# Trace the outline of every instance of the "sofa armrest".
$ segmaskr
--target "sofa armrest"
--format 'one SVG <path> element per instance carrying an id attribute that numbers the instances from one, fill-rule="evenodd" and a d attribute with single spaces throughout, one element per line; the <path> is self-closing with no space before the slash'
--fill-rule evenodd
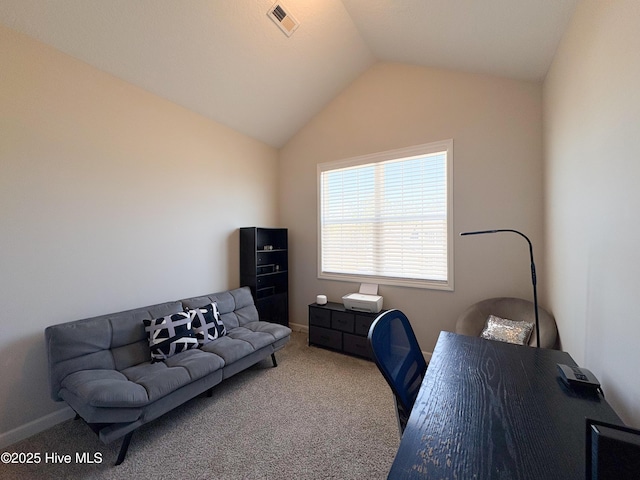
<path id="1" fill-rule="evenodd" d="M 69 390 L 73 395 L 87 404 L 94 407 L 139 407 L 148 404 L 149 400 L 146 389 L 142 386 L 129 380 L 121 373 L 115 370 L 82 370 L 71 374 L 64 378 L 61 384 L 62 388 Z"/>

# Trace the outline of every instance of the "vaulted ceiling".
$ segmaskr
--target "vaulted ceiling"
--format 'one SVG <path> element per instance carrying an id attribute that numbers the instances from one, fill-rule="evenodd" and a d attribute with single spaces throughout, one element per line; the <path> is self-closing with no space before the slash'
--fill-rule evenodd
<path id="1" fill-rule="evenodd" d="M 37 39 L 102 70 L 275 147 L 281 146 L 353 80 L 377 61 L 398 62 L 535 81 L 543 79 L 578 0 L 284 0 L 279 2 L 300 25 L 291 36 L 285 35 L 266 13 L 276 0 L 1 0 L 0 5 L 0 23 Z"/>

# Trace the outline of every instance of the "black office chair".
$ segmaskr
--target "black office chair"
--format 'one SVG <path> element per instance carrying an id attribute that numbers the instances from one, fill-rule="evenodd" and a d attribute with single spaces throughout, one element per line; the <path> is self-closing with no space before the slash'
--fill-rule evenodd
<path id="1" fill-rule="evenodd" d="M 368 339 L 375 362 L 393 392 L 400 435 L 402 436 L 404 430 L 427 368 L 427 365 L 409 321 L 401 311 L 393 309 L 380 314 L 371 325 L 368 334 Z"/>

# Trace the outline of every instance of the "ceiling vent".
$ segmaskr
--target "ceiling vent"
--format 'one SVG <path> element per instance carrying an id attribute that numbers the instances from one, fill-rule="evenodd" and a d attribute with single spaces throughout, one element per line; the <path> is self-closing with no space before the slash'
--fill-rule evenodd
<path id="1" fill-rule="evenodd" d="M 287 36 L 291 36 L 298 27 L 299 23 L 289 12 L 281 2 L 276 2 L 269 10 L 267 14 Z"/>

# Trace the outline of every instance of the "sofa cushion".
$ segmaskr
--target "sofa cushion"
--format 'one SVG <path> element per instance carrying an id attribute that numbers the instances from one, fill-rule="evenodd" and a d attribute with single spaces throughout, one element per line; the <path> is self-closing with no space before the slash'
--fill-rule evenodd
<path id="1" fill-rule="evenodd" d="M 255 332 L 267 333 L 273 337 L 273 340 L 279 340 L 284 338 L 290 336 L 292 332 L 290 328 L 283 325 L 278 324 L 269 322 L 259 321 L 253 321 L 255 322 L 246 323 L 243 327 Z"/>
<path id="2" fill-rule="evenodd" d="M 65 377 L 61 383 L 62 388 L 66 389 L 83 402 L 94 407 L 133 407 L 146 405 L 149 401 L 146 389 L 142 386 L 129 380 L 126 376 L 115 370 L 94 369 L 77 371 Z"/>
<path id="3" fill-rule="evenodd" d="M 189 374 L 191 381 L 194 381 L 222 368 L 225 364 L 223 358 L 211 353 L 196 349 L 172 357 L 163 362 L 170 368 L 184 368 Z"/>
<path id="4" fill-rule="evenodd" d="M 200 308 L 190 309 L 187 313 L 189 314 L 192 324 L 192 329 L 195 333 L 199 345 L 204 345 L 226 334 L 225 326 L 221 319 L 216 303 L 214 302 Z"/>
<path id="5" fill-rule="evenodd" d="M 271 344 L 273 341 L 273 336 L 270 334 L 265 332 L 253 331 L 245 327 L 236 327 L 227 334 L 234 339 L 246 342 L 252 345 L 253 350 L 257 350 Z"/>
<path id="6" fill-rule="evenodd" d="M 198 308 L 213 302 L 216 303 L 223 322 L 227 330 L 240 326 L 250 322 L 259 320 L 258 312 L 254 304 L 251 292 L 248 286 L 205 296 L 191 298 L 180 300 L 186 309 Z"/>
<path id="7" fill-rule="evenodd" d="M 229 334 L 205 345 L 201 347 L 202 351 L 209 352 L 221 357 L 224 361 L 225 365 L 228 365 L 256 351 L 250 343 L 233 338 Z"/>
<path id="8" fill-rule="evenodd" d="M 183 311 L 182 302 L 174 301 L 140 308 L 83 319 L 47 327 L 45 335 L 49 365 L 50 394 L 55 401 L 63 400 L 59 395 L 62 380 L 72 373 L 89 369 L 121 370 L 142 362 L 148 361 L 150 357 L 149 346 L 143 320 L 162 317 Z"/>
<path id="9" fill-rule="evenodd" d="M 184 312 L 181 312 L 150 320 L 146 319 L 143 320 L 148 337 L 152 361 L 162 361 L 178 353 L 197 347 L 198 343 L 194 333 L 191 329 L 191 325 L 190 316 Z"/>
<path id="10" fill-rule="evenodd" d="M 225 366 L 223 361 L 220 357 L 202 351 L 198 349 L 192 349 L 177 354 L 162 362 L 148 362 L 125 369 L 121 373 L 131 381 L 141 385 L 146 390 L 150 403 L 194 381 L 218 370 Z"/>
<path id="11" fill-rule="evenodd" d="M 224 359 L 226 365 L 228 365 L 263 348 L 272 344 L 274 340 L 274 336 L 270 333 L 266 332 L 254 331 L 248 328 L 242 327 L 236 327 L 228 330 L 227 335 L 201 347 L 203 351 L 214 353 Z M 283 328 L 288 330 L 287 326 Z"/>

